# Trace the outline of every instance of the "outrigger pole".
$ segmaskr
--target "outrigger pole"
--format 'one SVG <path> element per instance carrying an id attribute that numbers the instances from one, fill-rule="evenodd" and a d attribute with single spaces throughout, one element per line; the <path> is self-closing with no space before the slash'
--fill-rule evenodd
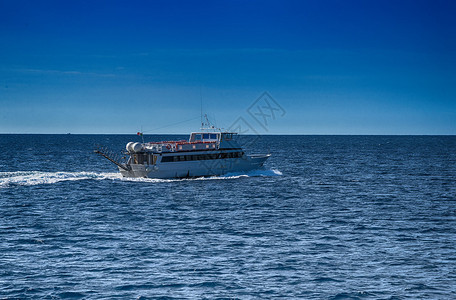
<path id="1" fill-rule="evenodd" d="M 125 170 L 126 171 L 130 171 L 130 169 L 125 165 L 119 162 L 121 160 L 120 159 L 119 155 L 111 151 L 106 148 L 100 147 L 96 147 L 98 148 L 94 150 L 94 153 L 98 154 L 102 156 L 110 161 L 119 167 Z"/>

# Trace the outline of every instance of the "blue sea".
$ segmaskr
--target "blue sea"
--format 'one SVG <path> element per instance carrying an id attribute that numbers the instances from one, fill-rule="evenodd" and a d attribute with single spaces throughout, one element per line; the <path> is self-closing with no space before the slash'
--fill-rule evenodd
<path id="1" fill-rule="evenodd" d="M 98 143 L 120 152 L 128 141 L 139 141 L 135 135 L 0 135 L 0 299 L 359 299 L 456 299 L 456 136 L 266 136 L 247 146 L 247 153 L 272 153 L 264 169 L 242 174 L 229 174 L 219 177 L 166 180 L 121 178 L 113 164 L 92 152 Z M 181 139 L 186 136 L 157 136 L 145 136 L 146 141 Z"/>

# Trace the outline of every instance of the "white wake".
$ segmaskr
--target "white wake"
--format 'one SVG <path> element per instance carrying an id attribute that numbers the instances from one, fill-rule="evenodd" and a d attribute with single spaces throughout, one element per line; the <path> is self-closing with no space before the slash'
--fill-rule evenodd
<path id="1" fill-rule="evenodd" d="M 231 173 L 221 176 L 204 177 L 184 179 L 162 179 L 140 178 L 123 178 L 120 173 L 107 173 L 85 172 L 52 172 L 30 171 L 0 172 L 0 188 L 12 186 L 31 186 L 36 185 L 51 184 L 68 181 L 95 180 L 129 181 L 132 182 L 148 182 L 152 183 L 163 182 L 188 181 L 213 180 L 217 180 L 236 179 L 246 177 L 258 177 L 281 176 L 281 172 L 277 170 L 255 170 L 250 172 L 240 173 Z"/>
<path id="2" fill-rule="evenodd" d="M 0 187 L 15 185 L 21 185 L 26 186 L 46 184 L 50 184 L 67 181 L 92 180 L 102 180 L 109 179 L 113 180 L 117 179 L 119 180 L 123 177 L 118 173 L 106 173 L 84 172 L 52 172 L 30 171 L 18 171 L 16 172 L 0 172 Z"/>

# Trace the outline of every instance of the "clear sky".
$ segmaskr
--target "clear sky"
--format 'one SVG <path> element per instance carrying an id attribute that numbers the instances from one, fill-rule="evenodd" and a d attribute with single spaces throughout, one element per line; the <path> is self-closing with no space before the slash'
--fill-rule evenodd
<path id="1" fill-rule="evenodd" d="M 203 109 L 218 126 L 228 127 L 240 117 L 259 133 L 284 134 L 456 134 L 456 1 L 321 0 L 281 1 L 48 1 L 0 0 L 0 133 L 135 133 L 141 129 L 148 133 L 186 133 L 199 128 L 200 96 L 203 100 Z M 247 110 L 265 90 L 284 111 L 270 118 L 267 127 L 261 127 Z"/>

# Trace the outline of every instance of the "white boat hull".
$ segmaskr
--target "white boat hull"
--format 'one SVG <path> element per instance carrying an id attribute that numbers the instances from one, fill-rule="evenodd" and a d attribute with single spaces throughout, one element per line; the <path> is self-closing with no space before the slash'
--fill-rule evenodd
<path id="1" fill-rule="evenodd" d="M 130 164 L 130 170 L 125 170 L 119 167 L 120 174 L 125 177 L 154 178 L 162 179 L 171 178 L 202 177 L 223 175 L 229 173 L 246 172 L 261 168 L 270 155 L 256 155 L 248 156 L 246 155 L 240 158 L 231 158 L 211 160 L 189 161 L 181 161 L 161 163 L 157 163 L 156 165 L 138 164 Z"/>

